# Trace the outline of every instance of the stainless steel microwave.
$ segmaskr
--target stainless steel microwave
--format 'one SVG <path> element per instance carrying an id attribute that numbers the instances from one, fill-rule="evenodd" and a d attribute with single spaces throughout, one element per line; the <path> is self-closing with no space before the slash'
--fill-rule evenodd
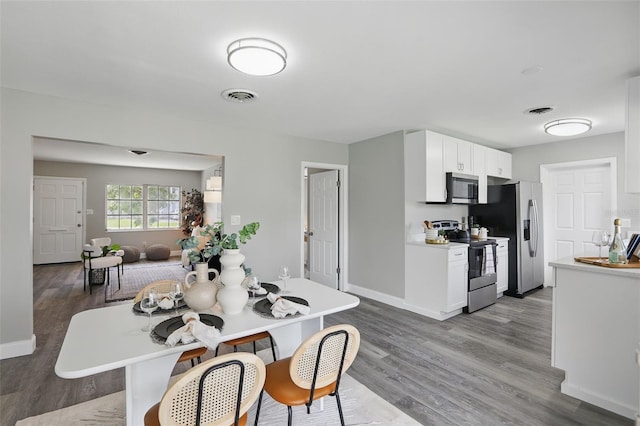
<path id="1" fill-rule="evenodd" d="M 447 194 L 446 203 L 453 204 L 478 204 L 478 176 L 449 172 L 446 175 L 446 186 Z"/>

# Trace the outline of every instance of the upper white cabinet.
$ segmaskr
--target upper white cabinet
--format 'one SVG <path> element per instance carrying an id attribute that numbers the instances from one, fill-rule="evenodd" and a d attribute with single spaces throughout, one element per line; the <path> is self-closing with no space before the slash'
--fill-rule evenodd
<path id="1" fill-rule="evenodd" d="M 510 179 L 512 178 L 512 157 L 510 153 L 490 148 L 486 148 L 485 156 L 486 158 L 486 174 L 489 176 Z"/>
<path id="2" fill-rule="evenodd" d="M 486 154 L 487 148 L 481 145 L 473 144 L 473 156 L 472 160 L 473 168 L 473 174 L 478 176 L 478 204 L 487 204 L 487 184 L 486 161 Z"/>
<path id="3" fill-rule="evenodd" d="M 473 174 L 473 167 L 472 163 L 473 151 L 473 146 L 470 142 L 447 136 L 443 136 L 444 148 L 444 156 L 445 172 L 453 172 L 467 174 Z"/>
<path id="4" fill-rule="evenodd" d="M 405 135 L 405 192 L 407 201 L 446 202 L 446 173 L 451 172 L 478 176 L 478 203 L 487 204 L 487 176 L 493 176 L 511 179 L 511 154 L 430 131 L 419 131 Z"/>
<path id="5" fill-rule="evenodd" d="M 443 141 L 443 135 L 428 131 L 420 131 L 405 135 L 405 189 L 406 199 L 411 201 L 446 202 L 446 187 L 444 166 Z"/>

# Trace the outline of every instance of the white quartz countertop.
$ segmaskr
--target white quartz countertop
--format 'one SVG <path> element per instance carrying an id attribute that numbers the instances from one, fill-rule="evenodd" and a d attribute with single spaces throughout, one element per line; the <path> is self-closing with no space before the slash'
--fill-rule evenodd
<path id="1" fill-rule="evenodd" d="M 612 275 L 624 277 L 634 278 L 638 280 L 638 284 L 640 285 L 640 268 L 621 268 L 597 266 L 575 261 L 573 257 L 565 257 L 567 258 L 562 258 L 555 261 L 549 262 L 549 266 L 556 268 L 577 270 L 610 276 Z"/>
<path id="2" fill-rule="evenodd" d="M 445 244 L 430 244 L 423 241 L 410 241 L 405 244 L 413 246 L 419 246 L 431 248 L 448 250 L 457 248 L 468 247 L 468 244 L 464 243 L 460 243 L 452 242 Z"/>

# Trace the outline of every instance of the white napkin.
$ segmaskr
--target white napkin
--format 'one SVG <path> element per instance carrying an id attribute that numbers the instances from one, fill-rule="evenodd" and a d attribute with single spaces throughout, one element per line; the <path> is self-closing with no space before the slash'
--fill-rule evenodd
<path id="1" fill-rule="evenodd" d="M 259 288 L 252 289 L 254 288 L 249 288 L 250 293 L 251 292 L 255 295 L 263 295 L 267 294 L 267 290 L 262 287 L 259 287 Z"/>
<path id="2" fill-rule="evenodd" d="M 271 310 L 272 314 L 275 318 L 283 318 L 289 314 L 293 315 L 299 313 L 304 315 L 308 314 L 310 310 L 309 306 L 299 304 L 283 298 L 272 293 L 268 293 L 267 298 L 272 304 Z"/>
<path id="3" fill-rule="evenodd" d="M 221 335 L 219 330 L 212 326 L 207 326 L 200 321 L 200 316 L 194 312 L 187 312 L 182 317 L 182 319 L 185 324 L 184 326 L 174 331 L 166 340 L 165 344 L 172 347 L 181 341 L 185 344 L 191 343 L 197 340 L 203 343 L 209 348 L 214 349 L 217 347 L 221 339 Z"/>
<path id="4" fill-rule="evenodd" d="M 161 309 L 168 310 L 173 308 L 174 307 L 174 303 L 172 299 L 167 295 L 160 295 L 161 299 L 158 305 Z"/>

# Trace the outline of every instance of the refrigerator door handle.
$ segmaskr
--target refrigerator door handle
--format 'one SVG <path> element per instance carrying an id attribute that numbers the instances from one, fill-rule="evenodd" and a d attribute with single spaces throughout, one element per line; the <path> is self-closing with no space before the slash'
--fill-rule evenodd
<path id="1" fill-rule="evenodd" d="M 539 223 L 538 210 L 536 200 L 529 200 L 529 207 L 530 213 L 534 214 L 529 216 L 533 219 L 532 229 L 533 227 L 533 234 L 534 236 L 529 242 L 530 253 L 533 258 L 537 256 L 539 237 Z M 531 247 L 532 240 L 534 244 L 534 247 Z"/>

